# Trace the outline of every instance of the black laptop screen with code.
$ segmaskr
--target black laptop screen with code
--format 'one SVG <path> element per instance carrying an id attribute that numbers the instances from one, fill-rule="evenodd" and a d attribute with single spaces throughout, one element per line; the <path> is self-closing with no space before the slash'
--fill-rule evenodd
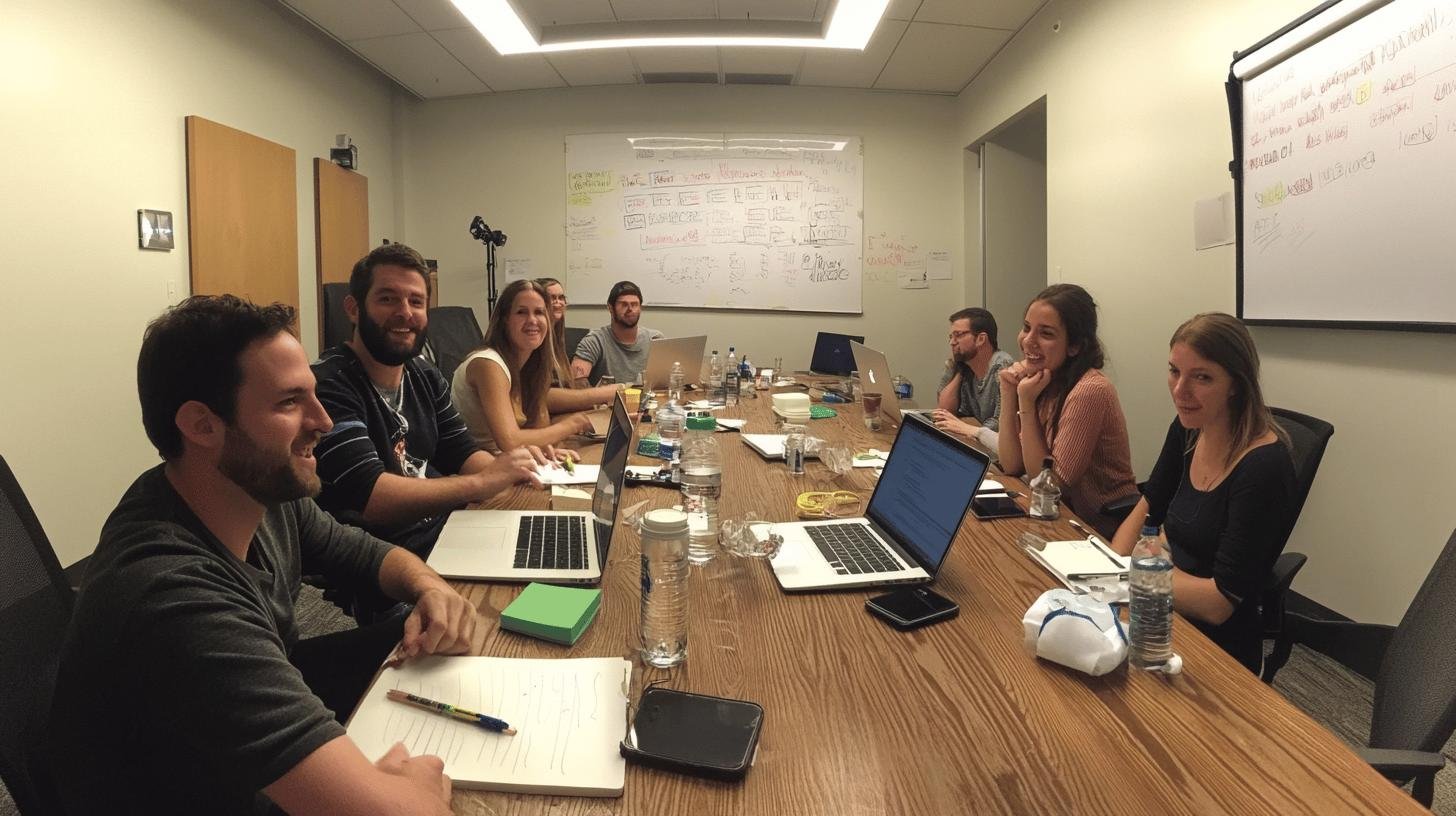
<path id="1" fill-rule="evenodd" d="M 932 576 L 938 569 L 990 464 L 984 454 L 936 430 L 927 423 L 908 419 L 901 427 L 868 508 L 867 516 L 894 536 Z"/>

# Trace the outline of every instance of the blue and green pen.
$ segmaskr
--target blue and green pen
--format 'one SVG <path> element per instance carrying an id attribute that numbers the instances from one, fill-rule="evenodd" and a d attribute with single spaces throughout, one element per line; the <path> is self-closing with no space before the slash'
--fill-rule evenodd
<path id="1" fill-rule="evenodd" d="M 517 731 L 505 722 L 499 719 L 421 697 L 397 689 L 387 690 L 387 699 L 403 703 L 434 712 L 453 719 L 471 723 L 492 731 L 514 736 Z"/>

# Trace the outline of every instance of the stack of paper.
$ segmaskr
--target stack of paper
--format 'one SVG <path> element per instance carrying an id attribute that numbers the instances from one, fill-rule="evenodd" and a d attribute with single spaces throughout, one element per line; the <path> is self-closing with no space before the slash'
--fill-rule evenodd
<path id="1" fill-rule="evenodd" d="M 601 590 L 597 588 L 578 588 L 558 586 L 533 582 L 527 585 L 512 603 L 501 613 L 500 624 L 501 628 L 566 645 L 574 644 L 595 617 L 599 609 Z"/>
<path id="2" fill-rule="evenodd" d="M 1049 541 L 1040 551 L 1028 546 L 1023 549 L 1070 589 L 1074 583 L 1096 579 L 1108 582 L 1126 580 L 1130 562 L 1128 557 L 1118 555 L 1094 538 L 1065 541 Z"/>

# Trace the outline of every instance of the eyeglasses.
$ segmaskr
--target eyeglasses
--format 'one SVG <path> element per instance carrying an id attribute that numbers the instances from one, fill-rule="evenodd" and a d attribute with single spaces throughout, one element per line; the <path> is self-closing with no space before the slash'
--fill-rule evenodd
<path id="1" fill-rule="evenodd" d="M 556 302 L 567 303 L 567 297 L 563 294 L 559 295 L 549 295 L 551 302 Z"/>
<path id="2" fill-rule="evenodd" d="M 966 336 L 975 334 L 975 331 L 965 330 L 958 330 L 956 331 L 951 331 L 948 336 L 949 342 L 955 342 Z"/>

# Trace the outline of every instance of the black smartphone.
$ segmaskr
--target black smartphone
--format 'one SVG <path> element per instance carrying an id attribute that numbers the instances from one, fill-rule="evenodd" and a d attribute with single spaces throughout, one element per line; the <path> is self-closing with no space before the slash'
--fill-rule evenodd
<path id="1" fill-rule="evenodd" d="M 959 607 L 956 603 L 926 587 L 908 587 L 866 600 L 866 607 L 869 612 L 885 620 L 897 629 L 907 630 L 955 617 L 959 612 Z"/>
<path id="2" fill-rule="evenodd" d="M 971 504 L 971 512 L 979 519 L 989 519 L 1026 516 L 1027 512 L 1019 506 L 1014 499 L 1008 496 L 987 496 L 974 498 Z"/>
<path id="3" fill-rule="evenodd" d="M 654 687 L 644 691 L 628 735 L 619 748 L 622 756 L 635 762 L 672 771 L 726 780 L 742 779 L 752 763 L 764 717 L 763 707 L 755 703 Z"/>

